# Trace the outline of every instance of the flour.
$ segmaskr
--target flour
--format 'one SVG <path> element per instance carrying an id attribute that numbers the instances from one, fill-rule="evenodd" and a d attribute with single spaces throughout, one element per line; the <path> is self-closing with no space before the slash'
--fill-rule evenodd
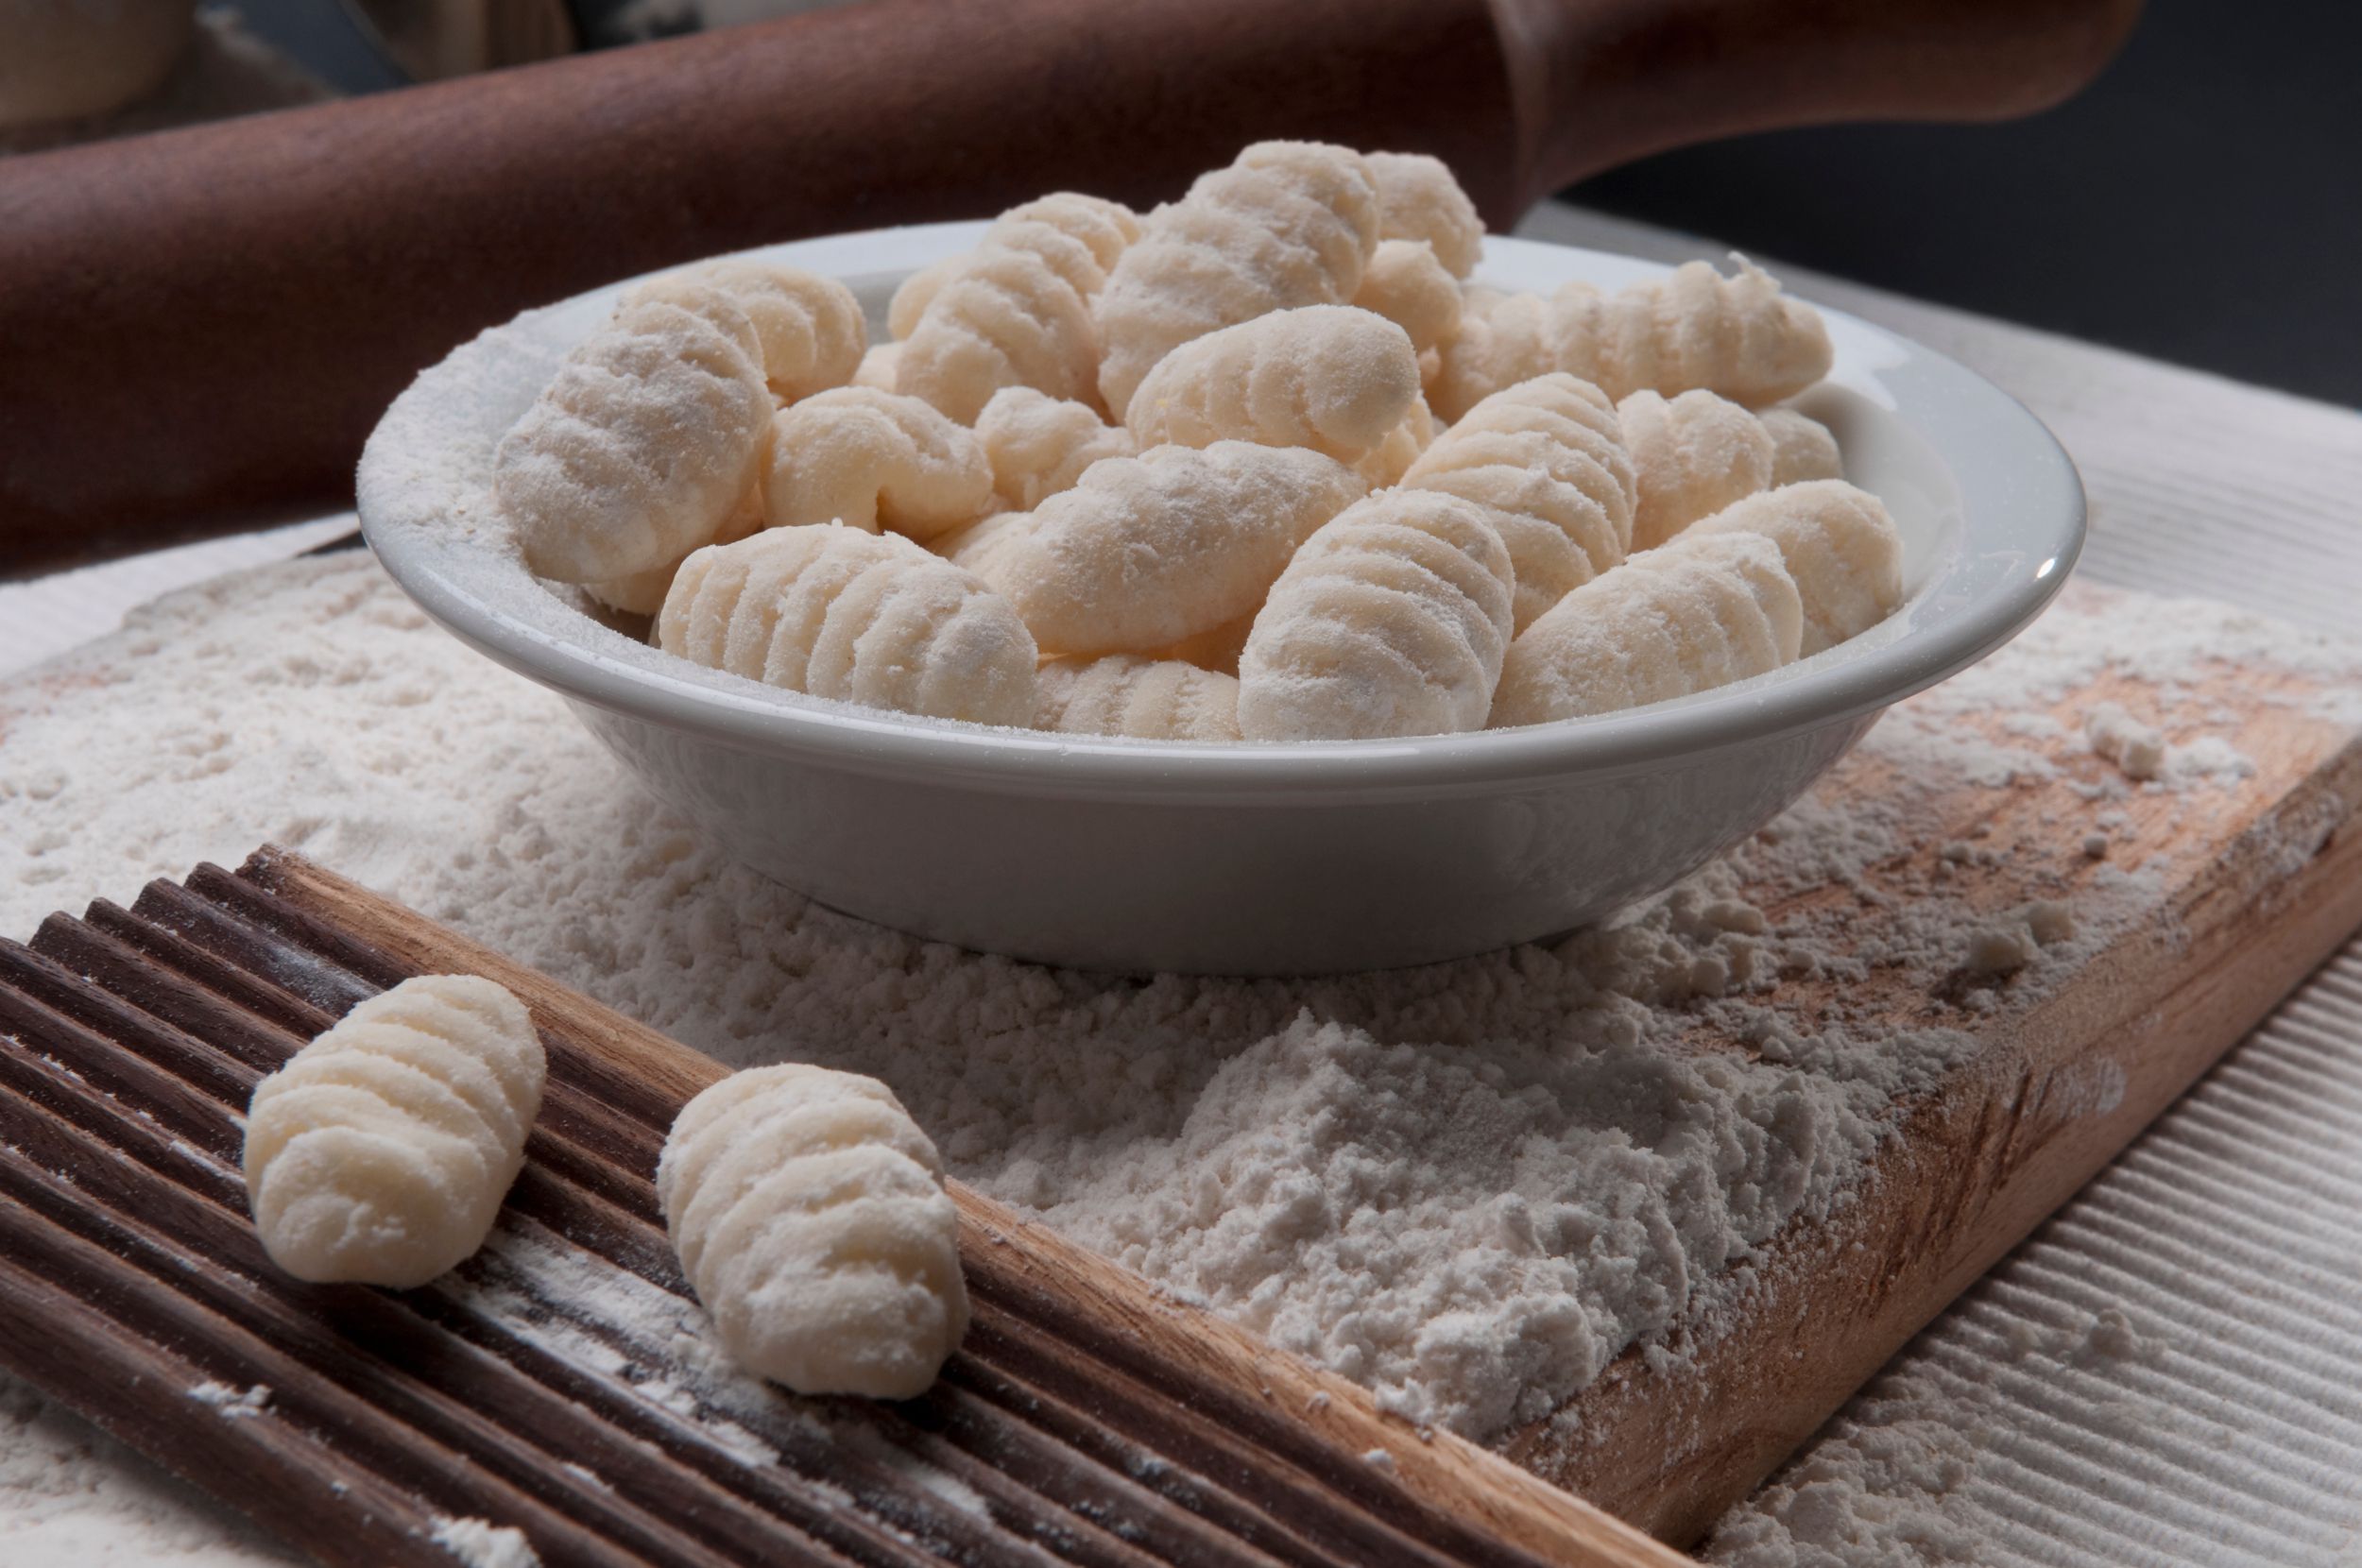
<path id="1" fill-rule="evenodd" d="M 1310 1358 L 1361 1381 L 1404 1417 L 1485 1438 L 1553 1409 L 1635 1342 L 1677 1361 L 1665 1331 L 1737 1294 L 1752 1252 L 1788 1224 L 1833 1213 L 1906 1097 L 1960 1059 L 1980 1014 L 2028 1005 L 2153 906 L 2163 890 L 2137 840 L 2157 809 L 2217 799 L 2217 775 L 2110 780 L 2110 853 L 2096 864 L 2082 847 L 2096 818 L 2059 825 L 2055 846 L 1984 841 L 1933 816 L 1942 788 L 2083 776 L 2093 758 L 2071 725 L 2014 725 L 1999 742 L 1966 720 L 2064 702 L 2102 673 L 2146 682 L 2165 707 L 2215 647 L 2301 670 L 2353 671 L 2353 650 L 2212 606 L 2054 613 L 2000 656 L 1885 719 L 1861 750 L 1892 782 L 1846 806 L 1812 794 L 1739 850 L 1616 922 L 1564 941 L 1403 972 L 1299 981 L 1090 977 L 957 951 L 838 916 L 739 867 L 646 799 L 553 698 L 432 629 L 365 556 L 303 561 L 190 591 L 136 615 L 119 635 L 0 695 L 0 931 L 28 932 L 45 912 L 279 841 L 733 1065 L 797 1058 L 883 1078 L 930 1131 L 955 1174 Z M 1958 891 L 1979 851 L 2007 857 L 2062 908 L 2010 974 L 1965 973 L 1969 933 L 1991 920 Z M 1852 982 L 1892 970 L 1930 997 L 1925 1022 L 1902 1031 L 1847 1000 Z"/>
<path id="2" fill-rule="evenodd" d="M 271 1390 L 267 1385 L 257 1384 L 243 1389 L 216 1382 L 205 1382 L 190 1389 L 188 1397 L 198 1403 L 211 1406 L 225 1420 L 248 1419 L 262 1416 L 267 1410 Z"/>
<path id="3" fill-rule="evenodd" d="M 446 1518 L 436 1521 L 431 1538 L 467 1568 L 539 1568 L 539 1559 L 522 1531 L 512 1526 L 498 1526 L 479 1518 Z"/>

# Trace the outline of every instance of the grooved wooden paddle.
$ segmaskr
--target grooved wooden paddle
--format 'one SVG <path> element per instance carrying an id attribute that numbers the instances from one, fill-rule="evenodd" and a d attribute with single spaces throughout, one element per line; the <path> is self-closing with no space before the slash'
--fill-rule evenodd
<path id="1" fill-rule="evenodd" d="M 1326 1568 L 1672 1564 L 1677 1556 L 1492 1454 L 1380 1415 L 1359 1387 L 1309 1368 L 970 1191 L 955 1188 L 975 1325 L 937 1388 L 916 1402 L 803 1401 L 683 1357 L 688 1304 L 651 1187 L 661 1135 L 682 1100 L 724 1073 L 717 1064 L 296 857 L 265 850 L 234 876 L 215 868 L 44 925 L 28 946 L 0 942 L 0 1361 L 325 1563 L 365 1568 L 451 1562 L 436 1532 L 464 1518 L 521 1528 L 546 1564 L 973 1564 L 1010 1568 Z M 459 1270 L 417 1292 L 303 1286 L 276 1272 L 253 1237 L 238 1167 L 242 1110 L 253 1082 L 357 1000 L 417 972 L 490 974 L 529 1002 L 552 1056 L 547 1100 L 493 1244 Z"/>

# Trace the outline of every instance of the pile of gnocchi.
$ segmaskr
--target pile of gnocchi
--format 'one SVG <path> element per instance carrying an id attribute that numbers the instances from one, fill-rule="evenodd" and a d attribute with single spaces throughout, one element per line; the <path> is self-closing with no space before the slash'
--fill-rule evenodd
<path id="1" fill-rule="evenodd" d="M 1097 196 L 1056 193 L 1003 213 L 974 249 L 913 274 L 892 298 L 888 342 L 871 347 L 857 299 L 836 280 L 764 262 L 729 258 L 655 278 L 625 296 L 608 326 L 576 348 L 495 452 L 494 493 L 531 571 L 652 623 L 665 652 L 790 690 L 914 714 L 1079 734 L 1217 741 L 1298 741 L 1432 735 L 1573 719 L 1678 697 L 1764 673 L 1864 632 L 1902 600 L 1900 540 L 1879 500 L 1845 483 L 1832 433 L 1783 402 L 1827 374 L 1832 346 L 1819 315 L 1744 261 L 1730 277 L 1702 263 L 1612 294 L 1577 281 L 1546 298 L 1473 284 L 1484 231 L 1472 202 L 1436 159 L 1276 141 L 1255 145 L 1145 216 Z"/>

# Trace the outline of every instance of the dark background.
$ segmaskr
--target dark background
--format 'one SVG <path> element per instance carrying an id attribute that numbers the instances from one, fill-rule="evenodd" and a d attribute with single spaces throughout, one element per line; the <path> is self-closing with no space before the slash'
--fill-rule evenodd
<path id="1" fill-rule="evenodd" d="M 1853 126 L 1772 134 L 1662 156 L 1576 186 L 1568 198 L 1895 291 L 2352 405 L 2362 405 L 2362 0 L 2152 0 L 2124 52 L 2089 93 L 2057 111 L 2013 125 L 1963 127 Z M 347 91 L 367 91 L 394 81 L 329 0 L 242 0 L 248 23 Z"/>
<path id="2" fill-rule="evenodd" d="M 2085 95 L 2035 119 L 1991 127 L 1856 126 L 1768 134 L 1669 154 L 1608 173 L 1564 193 L 1578 203 L 1701 234 L 1850 279 L 2351 405 L 2362 405 L 2362 5 L 2351 0 L 2152 0 L 2122 55 Z"/>

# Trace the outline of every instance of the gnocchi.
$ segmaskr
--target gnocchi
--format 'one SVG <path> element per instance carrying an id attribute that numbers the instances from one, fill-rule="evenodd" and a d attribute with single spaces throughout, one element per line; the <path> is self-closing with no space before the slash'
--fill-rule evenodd
<path id="1" fill-rule="evenodd" d="M 1035 727 L 1066 733 L 1153 739 L 1221 741 L 1240 740 L 1237 679 L 1180 659 L 1112 655 L 1087 659 L 1054 659 L 1043 665 L 1038 674 Z"/>
<path id="2" fill-rule="evenodd" d="M 1851 639 L 1889 617 L 1902 599 L 1902 553 L 1900 537 L 1882 502 L 1841 480 L 1821 480 L 1788 486 L 1743 500 L 1693 525 L 1692 533 L 1714 534 L 1739 532 L 1760 534 L 1776 545 L 1802 598 L 1805 619 L 1801 653 L 1808 656 Z"/>
<path id="3" fill-rule="evenodd" d="M 684 1106 L 669 1132 L 657 1170 L 658 1196 L 681 1266 L 725 1350 L 742 1368 L 802 1393 L 910 1399 L 928 1389 L 965 1335 L 969 1312 L 958 1249 L 958 1211 L 946 1190 L 938 1150 L 884 1084 L 865 1077 L 802 1064 L 742 1070 L 706 1088 Z"/>
<path id="4" fill-rule="evenodd" d="M 1123 420 L 1136 388 L 1169 352 L 1189 340 L 1276 310 L 1350 301 L 1378 238 L 1378 196 L 1365 160 L 1350 149 L 1316 143 L 1265 142 L 1246 147 L 1230 166 L 1201 177 L 1180 200 L 1155 210 L 1143 223 L 1140 238 L 1119 260 L 1093 310 L 1100 346 L 1099 390 L 1111 416 Z"/>
<path id="5" fill-rule="evenodd" d="M 1617 403 L 1617 421 L 1635 473 L 1636 494 L 1631 546 L 1635 552 L 1661 546 L 1693 522 L 1772 484 L 1776 447 L 1763 421 L 1743 407 L 1707 392 L 1693 389 L 1669 400 L 1652 390 L 1631 393 Z"/>
<path id="6" fill-rule="evenodd" d="M 748 486 L 774 406 L 761 369 L 760 345 L 752 320 L 727 298 L 710 290 L 694 311 L 669 298 L 633 303 L 567 356 L 549 384 L 495 450 L 491 488 L 532 571 L 561 582 L 585 583 L 620 578 L 659 567 L 711 540 Z"/>
<path id="7" fill-rule="evenodd" d="M 869 533 L 887 528 L 923 541 L 971 523 L 992 502 L 993 473 L 976 435 L 916 398 L 850 386 L 814 396 L 779 411 L 773 418 L 762 485 L 762 519 L 775 528 L 839 521 Z"/>
<path id="8" fill-rule="evenodd" d="M 891 393 L 896 389 L 901 346 L 899 342 L 873 346 L 867 349 L 847 384 Z"/>
<path id="9" fill-rule="evenodd" d="M 1421 397 L 1416 355 L 1404 330 L 1380 315 L 1348 306 L 1312 306 L 1275 312 L 1200 336 L 1173 349 L 1142 380 L 1130 403 L 1125 422 L 1141 444 L 1201 447 L 1230 438 L 1273 447 L 1304 447 L 1351 464 L 1383 443 Z"/>
<path id="10" fill-rule="evenodd" d="M 1087 400 L 1095 395 L 1099 354 L 1090 308 L 1113 266 L 1139 232 L 1138 221 L 1127 208 L 1098 198 L 1062 192 L 1021 206 L 995 220 L 975 252 L 930 284 L 926 301 L 896 358 L 897 391 L 924 400 L 961 423 L 971 423 L 997 391 L 1012 385 L 1029 386 L 1061 399 Z"/>
<path id="11" fill-rule="evenodd" d="M 1404 417 L 1378 445 L 1354 465 L 1371 489 L 1385 488 L 1400 482 L 1412 465 L 1431 446 L 1437 433 L 1435 422 L 1423 397 L 1415 398 Z"/>
<path id="12" fill-rule="evenodd" d="M 1476 290 L 1465 300 L 1459 332 L 1442 347 L 1437 372 L 1427 389 L 1438 415 L 1453 420 L 1494 391 L 1550 371 L 1566 371 L 1595 383 L 1613 400 L 1645 389 L 1670 396 L 1693 389 L 1708 390 L 1751 407 L 1777 401 L 1822 379 L 1831 365 L 1832 349 L 1825 327 L 1811 306 L 1784 296 L 1769 275 L 1741 259 L 1737 275 L 1725 279 L 1703 262 L 1687 263 L 1669 276 L 1633 284 L 1610 296 L 1588 282 L 1569 283 L 1549 298 Z"/>
<path id="13" fill-rule="evenodd" d="M 624 303 L 662 299 L 693 310 L 717 294 L 742 309 L 754 328 L 762 372 L 774 397 L 787 403 L 848 383 L 863 360 L 866 347 L 866 325 L 859 303 L 849 289 L 837 280 L 789 266 L 745 258 L 725 258 L 659 276 L 626 293 Z"/>
<path id="14" fill-rule="evenodd" d="M 676 270 L 633 288 L 607 330 L 577 349 L 495 453 L 494 493 L 529 567 L 625 615 L 650 615 L 659 649 L 786 690 L 927 716 L 1081 733 L 1207 740 L 1306 740 L 1433 734 L 1602 710 L 1708 686 L 1857 635 L 1901 603 L 1901 543 L 1877 500 L 1846 485 L 1837 435 L 1785 401 L 1828 371 L 1834 345 L 1820 315 L 1742 257 L 1727 273 L 1701 262 L 1614 291 L 1576 281 L 1545 298 L 1477 284 L 1484 224 L 1448 166 L 1433 157 L 1277 140 L 1254 144 L 1145 216 L 1111 200 L 1062 192 L 1003 211 L 971 250 L 919 268 L 895 290 L 874 346 L 851 292 L 836 281 L 743 256 Z"/>
<path id="15" fill-rule="evenodd" d="M 901 537 L 832 525 L 771 528 L 740 542 L 699 550 L 681 565 L 657 620 L 658 646 L 698 663 L 786 690 L 913 714 L 1024 727 L 1035 707 L 1036 644 L 1013 608 L 969 572 Z"/>
<path id="16" fill-rule="evenodd" d="M 1573 591 L 1516 638 L 1508 651 L 1490 717 L 1491 727 L 1507 727 L 1598 714 L 1688 695 L 1775 669 L 1798 656 L 1804 608 L 1797 589 L 1770 541 L 1743 535 L 1691 535 L 1637 556 Z"/>
<path id="17" fill-rule="evenodd" d="M 1203 450 L 1159 445 L 1134 458 L 1105 459 L 1092 466 L 1074 487 L 1051 497 L 982 562 L 984 580 L 1009 598 L 1046 653 L 1078 655 L 1144 651 L 1207 632 L 1253 609 L 1304 540 L 1364 490 L 1354 470 L 1314 452 L 1219 441 Z"/>
<path id="18" fill-rule="evenodd" d="M 1573 588 L 1623 560 L 1631 540 L 1637 483 L 1612 407 L 1598 389 L 1563 372 L 1515 384 L 1487 399 L 1435 439 L 1402 476 L 1404 487 L 1454 494 L 1481 505 L 1507 546 L 1515 580 L 1515 625 L 1521 631 Z"/>
<path id="19" fill-rule="evenodd" d="M 1795 409 L 1776 407 L 1763 410 L 1760 419 L 1774 447 L 1771 485 L 1774 487 L 1821 479 L 1843 478 L 1842 459 L 1837 440 L 1825 425 Z"/>
<path id="20" fill-rule="evenodd" d="M 993 488 L 1003 506 L 1028 512 L 1053 495 L 1072 487 L 1090 466 L 1103 458 L 1134 455 L 1138 448 L 1130 431 L 1104 424 L 1094 410 L 1081 402 L 1057 400 L 1031 388 L 1010 387 L 997 392 L 980 416 L 974 430 L 992 472 Z"/>
<path id="21" fill-rule="evenodd" d="M 1365 155 L 1365 162 L 1377 188 L 1380 210 L 1380 237 L 1427 243 L 1437 261 L 1455 278 L 1467 278 L 1482 256 L 1483 223 L 1475 206 L 1445 162 L 1429 155 L 1379 152 Z"/>
<path id="22" fill-rule="evenodd" d="M 1351 304 L 1393 321 L 1408 334 L 1415 352 L 1423 354 L 1436 349 L 1457 332 L 1463 307 L 1463 291 L 1457 279 L 1438 261 L 1430 245 L 1423 241 L 1390 239 L 1381 241 L 1373 253 Z"/>
<path id="23" fill-rule="evenodd" d="M 276 1265 L 298 1279 L 413 1288 L 450 1270 L 480 1248 L 521 1166 L 547 1077 L 544 1050 L 524 1006 L 501 984 L 472 975 L 415 976 L 360 1004 L 254 1087 L 248 1114 L 243 1160 L 251 1210 L 264 1249 Z"/>
<path id="24" fill-rule="evenodd" d="M 1303 545 L 1272 589 L 1241 656 L 1237 714 L 1242 737 L 1262 741 L 1344 740 L 1471 731 L 1483 725 L 1511 634 L 1512 570 L 1508 550 L 1484 508 L 1452 494 L 1399 488 L 1367 498 L 1339 515 Z"/>

